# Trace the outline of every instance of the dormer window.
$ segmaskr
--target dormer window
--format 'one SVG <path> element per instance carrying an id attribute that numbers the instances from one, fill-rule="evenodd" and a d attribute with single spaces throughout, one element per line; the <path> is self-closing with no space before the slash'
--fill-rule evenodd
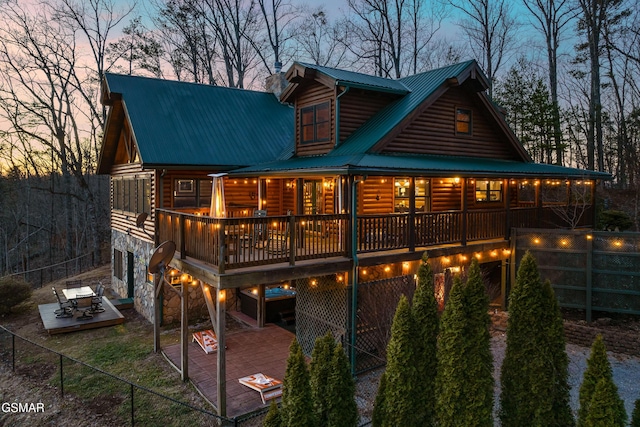
<path id="1" fill-rule="evenodd" d="M 470 109 L 460 108 L 456 108 L 455 124 L 456 134 L 467 135 L 472 135 L 472 112 Z"/>
<path id="2" fill-rule="evenodd" d="M 326 102 L 307 107 L 301 108 L 301 143 L 325 142 L 330 140 L 330 102 Z"/>

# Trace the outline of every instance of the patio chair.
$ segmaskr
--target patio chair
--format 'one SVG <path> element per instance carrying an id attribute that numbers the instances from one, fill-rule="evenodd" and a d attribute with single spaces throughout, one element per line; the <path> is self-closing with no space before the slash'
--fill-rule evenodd
<path id="1" fill-rule="evenodd" d="M 67 289 L 78 288 L 83 287 L 82 280 L 69 280 L 71 281 L 66 281 L 65 284 Z"/>
<path id="2" fill-rule="evenodd" d="M 102 300 L 104 293 L 104 286 L 100 282 L 96 288 L 96 295 L 92 298 L 91 305 L 91 312 L 95 314 L 96 313 L 101 313 L 105 311 L 105 308 L 103 307 Z"/>
<path id="3" fill-rule="evenodd" d="M 52 287 L 53 292 L 60 307 L 54 311 L 57 318 L 67 318 L 73 316 L 73 306 L 72 302 L 66 299 L 62 300 L 59 295 L 55 287 Z"/>
<path id="4" fill-rule="evenodd" d="M 252 235 L 251 239 L 252 241 L 252 245 L 258 248 L 264 248 L 267 237 L 265 232 L 266 224 L 265 222 L 261 222 L 255 224 L 252 231 Z M 257 218 L 265 218 L 267 215 L 267 210 L 255 210 L 253 216 Z"/>
<path id="5" fill-rule="evenodd" d="M 288 251 L 288 247 L 289 237 L 290 232 L 289 221 L 287 221 L 284 230 L 280 229 L 270 230 L 268 231 L 267 246 L 267 253 L 275 255 L 279 255 L 283 256 L 287 255 Z M 292 215 L 289 211 L 287 215 Z"/>
<path id="6" fill-rule="evenodd" d="M 94 296 L 90 294 L 85 295 L 78 295 L 73 301 L 74 311 L 81 311 L 82 315 L 77 317 L 78 320 L 87 320 L 93 318 L 92 310 L 92 301 Z"/>

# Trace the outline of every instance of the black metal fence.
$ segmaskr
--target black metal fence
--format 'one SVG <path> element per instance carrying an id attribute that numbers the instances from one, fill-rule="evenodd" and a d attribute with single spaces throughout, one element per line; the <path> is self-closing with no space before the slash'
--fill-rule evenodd
<path id="1" fill-rule="evenodd" d="M 97 265 L 98 260 L 96 260 L 93 252 L 91 252 L 69 260 L 55 264 L 39 268 L 17 273 L 11 274 L 7 277 L 21 277 L 35 288 L 41 288 L 43 285 L 55 280 L 66 278 L 89 270 Z"/>
<path id="2" fill-rule="evenodd" d="M 42 346 L 26 338 L 19 336 L 0 325 L 0 362 L 15 373 L 58 388 L 61 396 L 73 396 L 74 400 L 97 413 L 107 413 L 115 408 L 115 414 L 110 415 L 118 418 L 118 425 L 161 425 L 168 426 L 172 425 L 207 426 L 213 425 L 238 426 L 244 420 L 227 418 L 159 393 Z"/>
<path id="3" fill-rule="evenodd" d="M 603 312 L 640 315 L 640 233 L 616 232 L 597 232 L 586 230 L 517 229 L 512 232 L 514 248 L 513 254 L 515 262 L 511 282 L 514 283 L 517 269 L 524 254 L 528 251 L 536 258 L 541 277 L 550 281 L 558 298 L 561 307 L 585 310 L 586 321 L 591 321 L 593 312 Z"/>

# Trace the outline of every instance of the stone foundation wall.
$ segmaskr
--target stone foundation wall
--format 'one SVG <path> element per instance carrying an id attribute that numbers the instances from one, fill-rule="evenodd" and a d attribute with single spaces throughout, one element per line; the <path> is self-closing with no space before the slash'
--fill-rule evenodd
<path id="1" fill-rule="evenodd" d="M 163 324 L 179 323 L 181 319 L 181 298 L 177 293 L 170 289 L 171 285 L 165 283 L 163 291 Z M 200 285 L 194 286 L 188 284 L 188 316 L 190 321 L 208 318 L 208 311 Z M 180 286 L 174 289 L 181 291 Z"/>
<path id="2" fill-rule="evenodd" d="M 128 286 L 127 282 L 128 272 L 128 262 L 127 260 L 129 252 L 133 254 L 133 277 L 134 281 L 133 290 L 133 296 L 134 308 L 148 320 L 153 322 L 153 284 L 147 281 L 147 270 L 148 262 L 154 249 L 153 243 L 141 240 L 116 230 L 112 230 L 111 237 L 111 255 L 112 277 L 111 286 L 113 291 L 122 298 L 128 298 Z M 122 281 L 114 276 L 114 249 L 119 250 L 123 255 L 122 264 L 123 268 Z"/>

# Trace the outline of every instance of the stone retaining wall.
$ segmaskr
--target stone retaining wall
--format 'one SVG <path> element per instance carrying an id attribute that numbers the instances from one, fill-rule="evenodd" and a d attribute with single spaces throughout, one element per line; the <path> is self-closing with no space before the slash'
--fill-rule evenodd
<path id="1" fill-rule="evenodd" d="M 564 326 L 566 341 L 579 345 L 590 348 L 598 334 L 602 334 L 607 350 L 610 351 L 640 357 L 640 334 L 633 330 L 627 331 L 609 328 L 598 327 L 597 325 L 583 325 L 572 322 L 565 322 Z"/>

